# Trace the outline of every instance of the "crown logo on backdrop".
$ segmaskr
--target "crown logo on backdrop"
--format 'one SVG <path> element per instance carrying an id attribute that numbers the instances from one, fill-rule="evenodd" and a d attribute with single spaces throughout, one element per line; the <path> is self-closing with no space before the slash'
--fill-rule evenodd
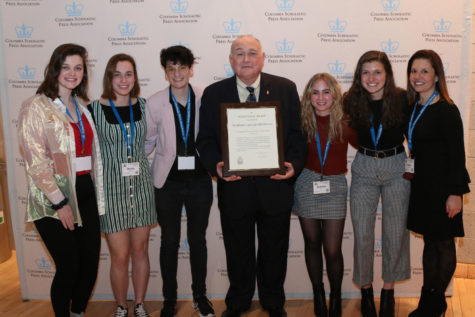
<path id="1" fill-rule="evenodd" d="M 123 24 L 119 24 L 119 26 L 118 26 L 120 34 L 124 36 L 133 36 L 135 33 L 137 26 L 136 24 L 132 24 L 127 21 Z"/>
<path id="2" fill-rule="evenodd" d="M 35 260 L 35 264 L 37 265 L 38 269 L 44 270 L 48 270 L 51 269 L 51 261 L 49 260 L 44 257 L 40 258 Z"/>
<path id="3" fill-rule="evenodd" d="M 281 53 L 291 53 L 294 47 L 295 43 L 294 41 L 287 41 L 285 38 L 283 41 L 279 41 L 275 43 L 275 46 L 278 52 Z"/>
<path id="4" fill-rule="evenodd" d="M 169 5 L 173 13 L 185 13 L 187 10 L 189 5 L 188 1 L 184 0 L 172 0 Z"/>
<path id="5" fill-rule="evenodd" d="M 191 49 L 190 44 L 182 42 L 182 41 L 177 42 L 179 43 L 173 44 L 177 46 L 182 46 L 187 48 L 190 49 Z"/>
<path id="6" fill-rule="evenodd" d="M 382 41 L 380 45 L 382 51 L 383 51 L 386 53 L 396 53 L 399 47 L 399 42 L 397 41 L 393 41 L 390 39 L 387 41 Z"/>
<path id="7" fill-rule="evenodd" d="M 330 73 L 335 75 L 338 74 L 343 74 L 346 68 L 346 63 L 342 62 L 340 62 L 337 60 L 336 59 L 335 63 L 328 63 L 328 68 Z"/>
<path id="8" fill-rule="evenodd" d="M 400 4 L 400 0 L 381 0 L 384 11 L 397 11 L 398 8 Z"/>
<path id="9" fill-rule="evenodd" d="M 433 21 L 433 24 L 435 32 L 444 33 L 446 33 L 450 31 L 452 24 L 450 21 L 447 21 L 442 18 L 441 19 L 437 21 Z"/>
<path id="10" fill-rule="evenodd" d="M 295 4 L 295 0 L 276 0 L 275 3 L 276 4 L 279 11 L 291 11 L 293 8 Z"/>
<path id="11" fill-rule="evenodd" d="M 234 34 L 239 33 L 240 30 L 242 26 L 242 22 L 238 21 L 236 21 L 233 19 L 229 20 L 231 21 L 226 21 L 222 24 L 226 33 L 230 34 Z"/>
<path id="12" fill-rule="evenodd" d="M 68 16 L 81 16 L 84 9 L 84 6 L 81 4 L 76 4 L 76 2 L 72 2 L 72 4 L 69 4 L 65 5 L 65 9 Z"/>
<path id="13" fill-rule="evenodd" d="M 180 246 L 180 250 L 183 251 L 189 251 L 190 249 L 187 237 L 186 237 L 181 241 Z"/>
<path id="14" fill-rule="evenodd" d="M 348 23 L 344 20 L 340 20 L 337 16 L 336 20 L 331 20 L 328 22 L 328 26 L 329 26 L 331 32 L 340 33 L 346 32 L 344 31 L 346 30 Z"/>
<path id="15" fill-rule="evenodd" d="M 20 67 L 17 69 L 18 75 L 19 73 L 20 78 L 25 79 L 32 79 L 35 77 L 36 73 L 36 68 L 32 67 L 30 67 L 27 65 L 23 66 L 25 67 Z"/>
<path id="16" fill-rule="evenodd" d="M 449 68 L 450 64 L 450 63 L 446 62 L 447 63 L 443 63 L 444 74 L 445 72 L 446 74 Z"/>
<path id="17" fill-rule="evenodd" d="M 22 26 L 17 26 L 16 25 L 15 30 L 17 37 L 18 38 L 31 38 L 32 33 L 34 29 L 32 26 L 27 26 L 24 24 L 20 25 Z"/>
<path id="18" fill-rule="evenodd" d="M 224 70 L 227 77 L 231 77 L 234 76 L 234 72 L 230 64 L 225 64 L 224 66 Z"/>

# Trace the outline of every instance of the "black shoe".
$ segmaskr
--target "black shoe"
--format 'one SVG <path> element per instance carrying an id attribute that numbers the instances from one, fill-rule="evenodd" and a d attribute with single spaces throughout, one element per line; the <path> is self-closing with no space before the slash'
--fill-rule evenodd
<path id="1" fill-rule="evenodd" d="M 328 313 L 326 305 L 326 300 L 324 286 L 322 282 L 321 284 L 313 289 L 314 297 L 314 312 L 317 317 L 327 317 Z"/>
<path id="2" fill-rule="evenodd" d="M 194 309 L 198 310 L 200 317 L 214 317 L 215 315 L 214 309 L 212 308 L 212 304 L 205 295 L 195 297 L 192 305 Z"/>
<path id="3" fill-rule="evenodd" d="M 386 290 L 388 289 L 382 289 L 381 292 L 379 317 L 394 317 L 395 315 L 395 306 L 394 293 L 394 289 Z"/>
<path id="4" fill-rule="evenodd" d="M 374 301 L 374 297 L 372 285 L 370 288 L 364 289 L 362 287 L 361 292 L 362 297 L 361 300 L 361 313 L 363 317 L 377 317 Z"/>
<path id="5" fill-rule="evenodd" d="M 447 308 L 447 305 L 444 292 L 438 292 L 435 290 L 422 287 L 421 294 L 417 309 L 411 312 L 407 317 L 424 317 L 428 316 L 433 317 L 445 316 L 445 312 Z"/>
<path id="6" fill-rule="evenodd" d="M 160 313 L 160 317 L 171 317 L 175 316 L 176 312 L 176 302 L 172 301 L 168 301 L 166 300 L 165 299 L 163 308 L 162 308 Z"/>
<path id="7" fill-rule="evenodd" d="M 340 292 L 338 293 L 330 293 L 329 313 L 329 317 L 341 317 L 342 315 L 342 307 L 341 294 Z"/>
<path id="8" fill-rule="evenodd" d="M 267 309 L 268 314 L 269 312 L 269 317 L 287 317 L 287 313 L 286 313 L 285 309 L 281 308 L 276 308 L 272 309 Z"/>
<path id="9" fill-rule="evenodd" d="M 239 317 L 241 316 L 241 312 L 240 310 L 236 310 L 229 308 L 228 308 L 222 313 L 221 317 Z"/>

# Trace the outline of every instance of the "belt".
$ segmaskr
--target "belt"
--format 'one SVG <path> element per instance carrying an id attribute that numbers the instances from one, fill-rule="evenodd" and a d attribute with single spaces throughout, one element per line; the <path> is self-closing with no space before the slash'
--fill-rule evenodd
<path id="1" fill-rule="evenodd" d="M 359 152 L 365 155 L 378 158 L 384 158 L 392 156 L 401 153 L 405 150 L 404 146 L 400 145 L 398 146 L 390 149 L 382 150 L 372 150 L 362 147 L 358 147 L 358 152 Z"/>

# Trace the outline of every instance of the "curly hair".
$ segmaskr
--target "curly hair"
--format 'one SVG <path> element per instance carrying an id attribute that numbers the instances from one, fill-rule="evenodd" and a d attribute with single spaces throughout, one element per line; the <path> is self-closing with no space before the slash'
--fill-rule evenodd
<path id="1" fill-rule="evenodd" d="M 334 77 L 327 73 L 317 73 L 311 77 L 305 87 L 301 102 L 302 129 L 305 134 L 307 134 L 307 140 L 309 144 L 316 134 L 317 128 L 316 115 L 315 110 L 311 102 L 311 98 L 313 91 L 313 87 L 316 82 L 320 80 L 324 81 L 327 85 L 329 87 L 333 102 L 330 109 L 330 118 L 328 140 L 331 142 L 338 138 L 342 141 L 343 135 L 342 119 L 343 119 L 342 95 L 340 86 Z"/>
<path id="2" fill-rule="evenodd" d="M 383 65 L 386 75 L 386 81 L 384 87 L 383 98 L 382 115 L 381 122 L 384 128 L 391 128 L 400 125 L 404 119 L 402 94 L 405 92 L 401 89 L 396 87 L 392 69 L 388 56 L 384 52 L 378 51 L 367 51 L 359 59 L 356 67 L 352 84 L 349 90 L 343 96 L 344 111 L 350 116 L 350 125 L 354 128 L 369 128 L 371 124 L 370 119 L 370 110 L 369 106 L 371 99 L 369 92 L 363 87 L 361 80 L 363 64 L 377 61 Z"/>
<path id="3" fill-rule="evenodd" d="M 445 73 L 442 61 L 439 55 L 435 51 L 431 50 L 419 50 L 412 55 L 408 62 L 407 71 L 407 89 L 409 101 L 410 104 L 414 104 L 419 98 L 419 94 L 415 91 L 411 84 L 409 80 L 413 62 L 417 59 L 424 59 L 428 60 L 431 64 L 433 68 L 438 79 L 436 82 L 436 89 L 439 93 L 439 98 L 449 103 L 449 104 L 453 104 L 453 102 L 449 96 L 448 90 L 445 77 Z"/>
<path id="4" fill-rule="evenodd" d="M 83 77 L 79 85 L 73 89 L 72 94 L 82 99 L 86 102 L 90 101 L 87 94 L 88 76 L 87 67 L 86 63 L 87 59 L 87 50 L 82 46 L 76 44 L 68 43 L 59 46 L 54 50 L 49 62 L 44 71 L 44 79 L 36 92 L 38 94 L 43 94 L 52 99 L 59 97 L 59 87 L 58 78 L 65 60 L 69 56 L 77 55 L 81 57 L 83 64 Z"/>

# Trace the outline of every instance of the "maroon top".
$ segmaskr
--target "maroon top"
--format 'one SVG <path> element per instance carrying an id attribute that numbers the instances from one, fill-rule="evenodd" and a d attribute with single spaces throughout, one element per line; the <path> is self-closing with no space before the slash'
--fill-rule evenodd
<path id="1" fill-rule="evenodd" d="M 335 175 L 342 174 L 347 172 L 347 156 L 348 142 L 357 149 L 358 139 L 357 132 L 348 125 L 348 119 L 343 119 L 343 138 L 341 141 L 339 137 L 334 138 L 330 146 L 324 168 L 323 175 Z M 318 173 L 322 173 L 315 137 L 314 136 L 308 146 L 308 152 L 306 162 L 304 167 Z M 322 160 L 325 154 L 325 149 L 328 136 L 330 115 L 322 117 L 317 115 L 317 126 L 319 134 L 322 154 Z"/>
<path id="2" fill-rule="evenodd" d="M 70 123 L 73 128 L 75 140 L 76 153 L 76 157 L 84 157 L 92 155 L 93 131 L 85 115 L 83 113 L 81 117 L 84 126 L 86 139 L 85 137 L 84 147 L 82 147 L 79 127 L 76 124 L 78 123 Z M 77 172 L 77 175 L 81 175 L 85 174 L 90 173 L 90 170 L 86 170 L 84 171 Z"/>

